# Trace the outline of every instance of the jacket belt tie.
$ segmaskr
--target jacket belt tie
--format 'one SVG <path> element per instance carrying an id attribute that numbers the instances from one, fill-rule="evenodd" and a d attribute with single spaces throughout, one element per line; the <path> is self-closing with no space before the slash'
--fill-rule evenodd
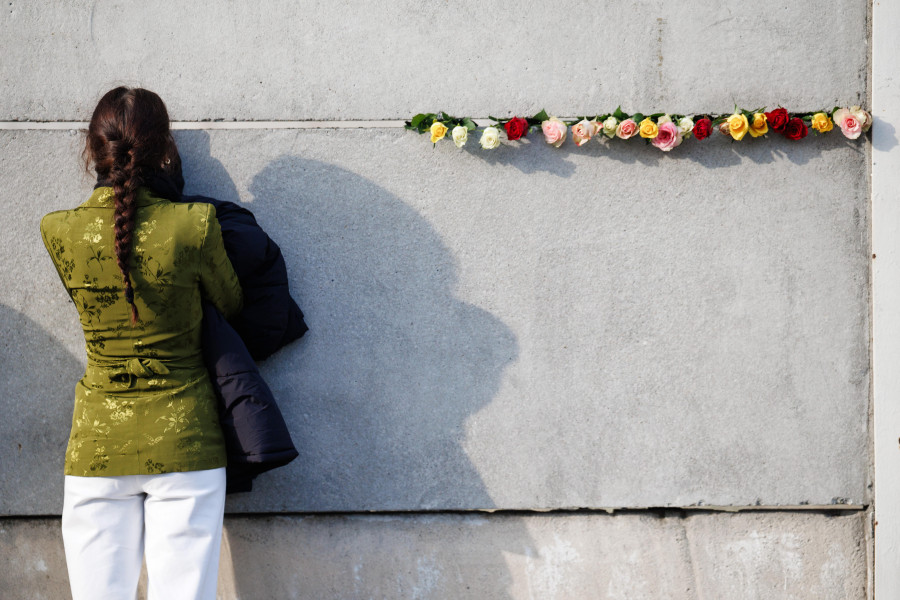
<path id="1" fill-rule="evenodd" d="M 165 375 L 170 373 L 169 368 L 164 365 L 160 360 L 152 358 L 132 358 L 116 366 L 109 368 L 108 373 L 109 380 L 128 384 L 128 387 L 132 387 L 137 379 L 146 379 L 156 375 Z"/>

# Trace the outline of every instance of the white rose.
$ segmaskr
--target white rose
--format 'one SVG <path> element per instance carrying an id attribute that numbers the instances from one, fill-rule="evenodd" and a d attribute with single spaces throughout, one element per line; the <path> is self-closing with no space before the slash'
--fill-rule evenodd
<path id="1" fill-rule="evenodd" d="M 500 144 L 500 130 L 496 127 L 490 126 L 485 129 L 480 139 L 480 145 L 485 149 L 492 149 L 497 148 Z"/>
<path id="2" fill-rule="evenodd" d="M 467 142 L 468 136 L 468 129 L 463 126 L 459 125 L 454 127 L 451 133 L 453 141 L 458 148 L 460 148 Z"/>
<path id="3" fill-rule="evenodd" d="M 681 132 L 684 137 L 688 137 L 691 133 L 694 126 L 693 120 L 689 117 L 685 116 L 679 120 L 678 126 Z"/>
<path id="4" fill-rule="evenodd" d="M 663 125 L 661 124 L 672 122 L 671 117 L 667 114 L 663 115 L 657 119 L 656 124 L 659 125 Z"/>
<path id="5" fill-rule="evenodd" d="M 618 120 L 613 116 L 609 116 L 602 124 L 602 130 L 604 135 L 611 139 L 615 136 L 618 124 Z"/>

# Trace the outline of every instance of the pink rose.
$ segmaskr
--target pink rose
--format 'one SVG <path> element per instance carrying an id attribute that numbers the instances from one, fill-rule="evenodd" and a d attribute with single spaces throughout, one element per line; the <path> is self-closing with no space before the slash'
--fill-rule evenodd
<path id="1" fill-rule="evenodd" d="M 634 120 L 629 118 L 619 123 L 616 129 L 615 135 L 621 139 L 628 139 L 637 133 L 638 129 L 638 125 Z"/>
<path id="2" fill-rule="evenodd" d="M 650 142 L 661 150 L 667 152 L 681 143 L 683 138 L 681 132 L 675 124 L 670 121 L 658 125 L 658 135 Z"/>
<path id="3" fill-rule="evenodd" d="M 568 126 L 556 117 L 551 117 L 550 119 L 542 122 L 541 127 L 547 143 L 559 148 L 565 140 Z"/>
<path id="4" fill-rule="evenodd" d="M 847 108 L 841 108 L 833 113 L 833 119 L 838 125 L 847 139 L 857 139 L 862 131 L 862 126 L 859 120 Z"/>
<path id="5" fill-rule="evenodd" d="M 573 141 L 578 147 L 588 142 L 593 136 L 595 132 L 594 124 L 585 119 L 572 126 L 572 133 Z"/>

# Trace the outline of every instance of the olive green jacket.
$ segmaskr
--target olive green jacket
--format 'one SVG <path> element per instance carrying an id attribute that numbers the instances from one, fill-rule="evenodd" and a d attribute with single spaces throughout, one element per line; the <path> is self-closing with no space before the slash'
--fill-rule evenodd
<path id="1" fill-rule="evenodd" d="M 175 203 L 154 196 L 148 188 L 139 188 L 130 273 L 139 315 L 138 323 L 131 324 L 129 306 L 123 296 L 122 276 L 114 252 L 113 195 L 110 187 L 100 187 L 78 208 L 50 213 L 41 220 L 42 238 L 63 283 L 77 309 L 85 338 L 88 368 L 76 387 L 72 426 L 65 458 L 65 474 L 78 476 L 147 474 L 216 468 L 226 466 L 225 447 L 219 423 L 215 396 L 201 355 L 201 296 L 211 301 L 227 318 L 239 312 L 242 301 L 241 287 L 226 254 L 214 207 L 204 203 Z"/>

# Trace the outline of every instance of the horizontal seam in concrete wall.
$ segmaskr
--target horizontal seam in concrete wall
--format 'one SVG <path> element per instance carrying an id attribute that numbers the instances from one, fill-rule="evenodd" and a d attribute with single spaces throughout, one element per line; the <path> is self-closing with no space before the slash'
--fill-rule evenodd
<path id="1" fill-rule="evenodd" d="M 385 515 L 386 516 L 425 516 L 445 514 L 464 515 L 475 514 L 505 516 L 565 516 L 606 515 L 682 513 L 686 514 L 757 513 L 817 513 L 831 515 L 864 512 L 869 509 L 869 505 L 818 505 L 814 506 L 798 505 L 799 506 L 733 507 L 672 507 L 588 508 L 572 509 L 566 508 L 542 510 L 538 509 L 482 509 L 460 510 L 404 510 L 307 512 L 301 511 L 279 512 L 226 512 L 227 516 L 237 517 L 287 516 L 308 517 Z"/>
<path id="2" fill-rule="evenodd" d="M 527 509 L 481 509 L 459 510 L 384 510 L 362 511 L 322 511 L 318 512 L 298 511 L 273 511 L 225 512 L 227 517 L 270 517 L 277 516 L 302 517 L 386 516 L 471 515 L 475 514 L 505 516 L 574 516 L 597 515 L 656 514 L 667 514 L 684 513 L 680 516 L 692 514 L 750 513 L 818 513 L 832 516 L 867 511 L 870 505 L 849 505 L 837 504 L 833 505 L 754 506 L 736 507 L 675 507 L 609 508 L 549 509 L 545 510 Z M 24 515 L 0 515 L 0 520 L 25 520 L 59 518 L 60 515 L 50 514 Z"/>

